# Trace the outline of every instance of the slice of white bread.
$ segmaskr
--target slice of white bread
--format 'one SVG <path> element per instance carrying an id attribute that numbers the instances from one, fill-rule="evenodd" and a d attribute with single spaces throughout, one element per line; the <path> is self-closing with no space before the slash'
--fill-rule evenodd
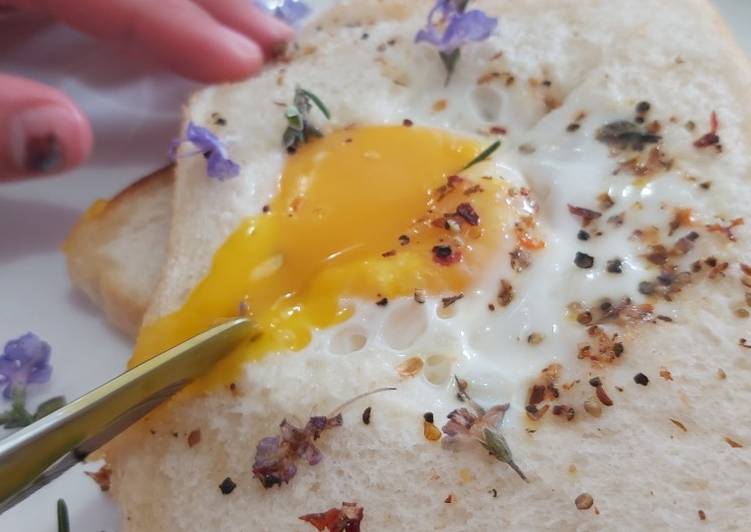
<path id="1" fill-rule="evenodd" d="M 176 400 L 113 442 L 107 452 L 113 468 L 112 492 L 122 507 L 124 530 L 310 530 L 296 517 L 355 500 L 365 508 L 364 530 L 587 530 L 745 529 L 751 464 L 747 450 L 726 442 L 751 443 L 751 413 L 744 407 L 751 398 L 751 367 L 745 347 L 738 346 L 747 324 L 732 313 L 743 293 L 737 278 L 737 262 L 749 260 L 748 227 L 741 227 L 736 246 L 717 244 L 717 252 L 735 264 L 727 276 L 683 293 L 670 328 L 640 328 L 627 338 L 628 354 L 608 377 L 625 390 L 613 393 L 616 406 L 598 418 L 584 416 L 569 424 L 552 420 L 531 433 L 512 423 L 505 430 L 517 461 L 531 481 L 528 485 L 484 452 L 450 453 L 422 437 L 425 381 L 417 378 L 399 384 L 400 392 L 371 398 L 373 422 L 363 426 L 356 406 L 345 414 L 344 425 L 318 440 L 325 457 L 316 467 L 304 465 L 289 485 L 265 491 L 249 472 L 258 439 L 275 434 L 281 419 L 329 411 L 335 404 L 365 389 L 398 382 L 393 370 L 394 356 L 377 337 L 356 353 L 337 356 L 316 340 L 302 352 L 270 357 L 247 368 L 231 390 L 216 390 L 198 398 Z M 684 120 L 698 120 L 714 108 L 723 118 L 724 157 L 704 167 L 716 208 L 729 218 L 748 215 L 751 195 L 749 188 L 751 116 L 746 89 L 751 83 L 751 69 L 708 3 L 700 0 L 640 0 L 627 3 L 586 0 L 501 0 L 472 3 L 501 18 L 499 43 L 506 55 L 506 66 L 520 81 L 545 74 L 561 90 L 550 114 L 534 109 L 526 131 L 510 132 L 510 145 L 560 134 L 584 104 L 618 118 L 643 99 L 682 120 L 664 131 L 668 147 L 692 165 L 691 134 L 682 129 Z M 216 183 L 206 179 L 203 160 L 183 160 L 178 167 L 169 256 L 149 315 L 152 320 L 178 307 L 207 270 L 213 253 L 244 216 L 256 213 L 274 190 L 253 175 L 278 170 L 265 154 L 279 152 L 278 137 L 259 138 L 251 133 L 283 127 L 283 117 L 268 95 L 287 97 L 298 81 L 326 97 L 336 116 L 395 121 L 422 102 L 410 99 L 397 84 L 384 91 L 381 77 L 387 76 L 357 44 L 366 31 L 375 47 L 397 36 L 392 55 L 419 58 L 426 71 L 412 73 L 411 83 L 442 83 L 441 64 L 429 53 L 416 52 L 410 41 L 432 1 L 347 1 L 320 28 L 303 35 L 301 52 L 292 64 L 274 67 L 247 84 L 209 89 L 192 99 L 187 117 L 205 124 L 218 111 L 247 144 L 237 152 L 247 173 L 232 182 Z M 490 47 L 476 46 L 465 51 L 458 75 L 480 75 Z M 597 511 L 578 511 L 573 501 L 582 492 L 592 493 Z M 217 486 L 229 475 L 239 484 L 231 495 L 222 495 Z M 347 91 L 368 96 L 358 108 L 347 108 Z M 653 378 L 648 387 L 637 386 L 630 378 L 639 371 Z M 371 309 L 361 318 L 373 324 L 386 318 Z M 436 406 L 436 419 L 441 419 L 456 403 Z M 190 447 L 187 436 L 200 429 L 202 441 Z M 350 65 L 350 71 L 334 70 L 340 61 Z M 397 102 L 397 114 L 384 102 Z"/>
<path id="2" fill-rule="evenodd" d="M 91 302 L 100 307 L 113 325 L 130 336 L 135 336 L 156 287 L 166 256 L 174 176 L 173 167 L 169 166 L 140 179 L 110 199 L 97 201 L 81 218 L 72 230 L 63 247 L 67 260 L 69 276 L 74 286 L 85 294 Z"/>

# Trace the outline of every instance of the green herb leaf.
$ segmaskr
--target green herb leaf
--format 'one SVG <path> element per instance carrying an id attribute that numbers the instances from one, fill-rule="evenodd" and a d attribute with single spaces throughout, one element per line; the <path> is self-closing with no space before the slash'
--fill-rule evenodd
<path id="1" fill-rule="evenodd" d="M 0 413 L 0 425 L 7 429 L 12 429 L 25 427 L 60 408 L 66 404 L 64 396 L 57 396 L 49 399 L 41 403 L 33 415 L 27 410 L 25 405 L 26 399 L 24 391 L 14 391 L 12 406 L 10 409 Z"/>
<path id="2" fill-rule="evenodd" d="M 476 164 L 485 160 L 491 156 L 501 145 L 501 141 L 497 140 L 468 163 L 462 170 L 465 170 Z"/>
<path id="3" fill-rule="evenodd" d="M 11 429 L 25 427 L 33 422 L 33 416 L 25 409 L 26 395 L 23 390 L 14 389 L 12 392 L 12 405 L 10 409 L 0 414 L 0 419 L 2 420 L 4 428 Z"/>
<path id="4" fill-rule="evenodd" d="M 283 144 L 286 150 L 293 152 L 298 144 L 304 143 L 305 139 L 303 131 L 298 131 L 292 128 L 288 127 L 283 134 Z"/>
<path id="5" fill-rule="evenodd" d="M 299 89 L 306 97 L 310 99 L 326 118 L 330 120 L 331 116 L 328 109 L 321 99 L 311 92 L 307 90 L 303 89 Z"/>
<path id="6" fill-rule="evenodd" d="M 322 133 L 310 123 L 309 114 L 312 108 L 311 101 L 328 120 L 330 117 L 330 112 L 323 102 L 314 94 L 304 89 L 297 87 L 294 95 L 292 104 L 288 106 L 285 112 L 285 117 L 287 121 L 287 127 L 283 134 L 283 144 L 288 153 L 294 153 L 299 145 L 306 142 L 313 137 L 323 137 Z"/>
<path id="7" fill-rule="evenodd" d="M 57 504 L 57 510 L 58 532 L 70 532 L 70 527 L 68 511 L 66 503 L 63 499 L 58 499 Z"/>
<path id="8" fill-rule="evenodd" d="M 303 131 L 305 125 L 303 115 L 299 109 L 293 105 L 288 106 L 285 114 L 288 124 L 288 128 L 292 129 L 296 131 Z"/>
<path id="9" fill-rule="evenodd" d="M 483 432 L 483 438 L 480 442 L 496 459 L 510 466 L 524 481 L 528 482 L 527 478 L 518 466 L 514 463 L 510 449 L 506 440 L 502 434 L 489 428 L 485 428 Z"/>
<path id="10" fill-rule="evenodd" d="M 35 421 L 57 410 L 65 405 L 66 401 L 64 396 L 57 396 L 49 399 L 43 402 L 38 406 L 36 411 L 33 416 L 34 421 Z"/>

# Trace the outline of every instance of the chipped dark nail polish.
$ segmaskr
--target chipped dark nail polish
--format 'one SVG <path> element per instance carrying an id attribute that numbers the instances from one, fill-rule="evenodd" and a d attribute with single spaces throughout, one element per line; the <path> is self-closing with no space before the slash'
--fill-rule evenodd
<path id="1" fill-rule="evenodd" d="M 24 168 L 29 171 L 34 172 L 48 172 L 53 171 L 62 166 L 63 160 L 62 146 L 56 135 L 51 134 L 40 136 L 34 136 L 27 139 L 24 154 Z"/>

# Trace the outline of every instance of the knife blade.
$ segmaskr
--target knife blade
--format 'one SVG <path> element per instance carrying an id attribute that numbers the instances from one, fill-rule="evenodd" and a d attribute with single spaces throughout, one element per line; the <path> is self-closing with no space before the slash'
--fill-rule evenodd
<path id="1" fill-rule="evenodd" d="M 133 368 L 92 391 L 0 441 L 0 514 L 15 505 L 77 463 L 194 380 L 205 373 L 219 360 L 244 341 L 254 341 L 260 334 L 257 326 L 246 318 L 237 318 L 220 324 Z"/>

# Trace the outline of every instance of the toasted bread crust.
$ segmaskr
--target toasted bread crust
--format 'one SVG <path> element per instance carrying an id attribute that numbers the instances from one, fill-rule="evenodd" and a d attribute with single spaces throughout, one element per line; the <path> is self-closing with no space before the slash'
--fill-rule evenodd
<path id="1" fill-rule="evenodd" d="M 85 294 L 89 300 L 102 309 L 110 322 L 118 329 L 131 336 L 136 335 L 156 283 L 164 259 L 171 207 L 171 195 L 173 180 L 173 166 L 168 166 L 136 181 L 110 199 L 97 201 L 84 213 L 71 231 L 63 246 L 70 278 L 74 286 Z"/>

